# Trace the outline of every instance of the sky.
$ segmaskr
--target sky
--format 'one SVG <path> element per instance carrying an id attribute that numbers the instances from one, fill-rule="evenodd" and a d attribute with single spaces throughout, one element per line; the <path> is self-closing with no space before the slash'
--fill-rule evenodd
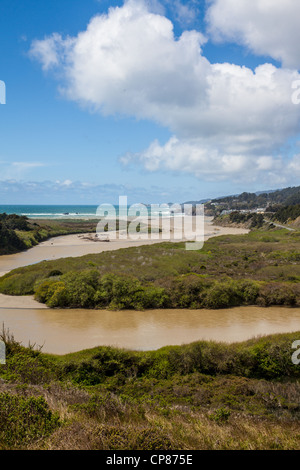
<path id="1" fill-rule="evenodd" d="M 92 0 L 0 0 L 0 126 L 0 204 L 117 204 L 119 196 L 127 195 L 129 203 L 175 203 L 219 197 L 248 191 L 253 192 L 300 185 L 300 29 L 298 23 L 300 3 L 293 0 L 131 0 L 124 1 Z"/>

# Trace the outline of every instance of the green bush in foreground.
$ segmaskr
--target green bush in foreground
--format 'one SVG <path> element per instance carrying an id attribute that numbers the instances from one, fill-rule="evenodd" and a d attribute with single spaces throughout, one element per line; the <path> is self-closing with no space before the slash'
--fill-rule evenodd
<path id="1" fill-rule="evenodd" d="M 43 397 L 32 397 L 26 398 L 19 396 L 11 395 L 7 393 L 0 393 L 0 448 L 4 449 L 8 448 L 12 449 L 24 446 L 34 440 L 43 438 L 52 433 L 60 424 L 58 415 L 50 410 L 48 405 Z"/>

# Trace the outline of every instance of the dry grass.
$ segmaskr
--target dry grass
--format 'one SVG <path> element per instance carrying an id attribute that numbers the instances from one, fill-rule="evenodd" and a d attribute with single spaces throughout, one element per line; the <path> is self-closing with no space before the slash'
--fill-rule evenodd
<path id="1" fill-rule="evenodd" d="M 288 423 L 284 425 L 257 417 L 247 417 L 236 414 L 231 415 L 226 423 L 214 422 L 207 413 L 186 413 L 177 411 L 168 418 L 152 412 L 146 413 L 144 422 L 140 423 L 133 420 L 123 423 L 108 419 L 102 424 L 86 417 L 75 415 L 69 419 L 68 423 L 56 431 L 41 445 L 32 446 L 36 449 L 59 450 L 156 450 L 160 449 L 187 450 L 300 450 L 300 435 L 298 422 Z"/>

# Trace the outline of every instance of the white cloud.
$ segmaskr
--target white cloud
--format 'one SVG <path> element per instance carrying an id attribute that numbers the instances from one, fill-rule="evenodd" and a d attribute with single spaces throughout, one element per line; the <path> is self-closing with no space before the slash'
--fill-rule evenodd
<path id="1" fill-rule="evenodd" d="M 229 178 L 234 182 L 253 183 L 259 179 L 259 181 L 269 185 L 280 184 L 284 185 L 290 182 L 298 183 L 300 175 L 300 155 L 296 155 L 291 159 L 287 160 L 281 156 L 246 154 L 228 154 L 218 151 L 215 146 L 202 139 L 196 139 L 180 140 L 173 136 L 165 145 L 161 145 L 156 141 L 151 144 L 144 152 L 134 155 L 126 155 L 120 160 L 125 164 L 138 161 L 149 171 L 166 170 L 187 172 L 195 174 L 196 177 L 210 181 L 223 181 Z"/>
<path id="2" fill-rule="evenodd" d="M 269 56 L 283 63 L 285 67 L 300 69 L 300 30 L 299 26 L 300 8 L 300 1 L 294 0 L 210 0 L 211 4 L 207 13 L 207 19 L 210 31 L 216 40 L 227 40 L 241 43 L 257 54 Z"/>
<path id="3" fill-rule="evenodd" d="M 66 46 L 66 41 L 63 41 L 60 34 L 54 33 L 53 35 L 41 41 L 35 39 L 32 43 L 30 52 L 31 56 L 41 62 L 44 70 L 47 70 L 54 66 L 58 66 L 60 59 L 59 53 L 63 51 L 60 45 L 64 44 L 62 45 L 64 50 Z"/>
<path id="4" fill-rule="evenodd" d="M 164 145 L 154 142 L 146 151 L 134 157 L 149 170 L 164 168 L 196 174 L 199 178 L 216 179 L 236 177 L 242 173 L 251 179 L 261 173 L 281 177 L 284 160 L 281 154 L 281 148 L 290 137 L 294 137 L 299 131 L 300 107 L 292 104 L 292 82 L 300 77 L 297 71 L 279 68 L 269 64 L 260 65 L 254 70 L 227 63 L 211 64 L 203 55 L 201 47 L 207 39 L 198 31 L 185 31 L 178 40 L 174 36 L 172 23 L 161 14 L 150 12 L 145 2 L 134 0 L 128 0 L 123 7 L 110 8 L 108 14 L 92 18 L 87 28 L 76 37 L 64 39 L 57 34 L 32 44 L 31 54 L 41 62 L 43 68 L 56 67 L 64 76 L 64 93 L 70 99 L 104 114 L 122 114 L 155 121 L 168 128 L 176 136 Z M 125 156 L 123 163 L 134 158 Z"/>
<path id="5" fill-rule="evenodd" d="M 91 106 L 107 114 L 117 113 L 158 120 L 164 124 L 170 111 L 170 105 L 184 107 L 193 103 L 195 94 L 199 100 L 204 93 L 208 62 L 201 54 L 201 44 L 205 43 L 205 37 L 197 31 L 184 32 L 178 41 L 174 38 L 172 22 L 161 15 L 150 13 L 144 3 L 130 0 L 121 8 L 111 8 L 108 14 L 92 18 L 86 30 L 78 34 L 76 38 L 63 39 L 57 34 L 40 41 L 36 40 L 32 45 L 31 54 L 41 62 L 43 67 L 58 66 L 64 71 L 66 81 L 65 92 L 69 98 Z"/>
<path id="6" fill-rule="evenodd" d="M 72 185 L 72 181 L 68 179 L 61 183 L 62 185 L 63 186 L 67 186 L 68 187 Z"/>

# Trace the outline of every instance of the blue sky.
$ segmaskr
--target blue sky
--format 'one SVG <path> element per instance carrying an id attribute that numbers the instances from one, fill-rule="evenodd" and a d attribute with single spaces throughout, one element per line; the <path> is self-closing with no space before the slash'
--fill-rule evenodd
<path id="1" fill-rule="evenodd" d="M 300 79 L 300 36 L 297 20 L 300 8 L 293 0 L 278 0 L 271 8 L 269 0 L 215 0 L 203 1 L 139 0 L 117 1 L 95 0 L 25 0 L 0 0 L 0 79 L 6 84 L 6 105 L 0 105 L 0 195 L 2 204 L 86 204 L 117 203 L 119 195 L 127 195 L 129 202 L 181 202 L 249 191 L 272 189 L 299 184 L 300 168 L 299 136 L 300 106 L 292 102 L 292 83 Z"/>

